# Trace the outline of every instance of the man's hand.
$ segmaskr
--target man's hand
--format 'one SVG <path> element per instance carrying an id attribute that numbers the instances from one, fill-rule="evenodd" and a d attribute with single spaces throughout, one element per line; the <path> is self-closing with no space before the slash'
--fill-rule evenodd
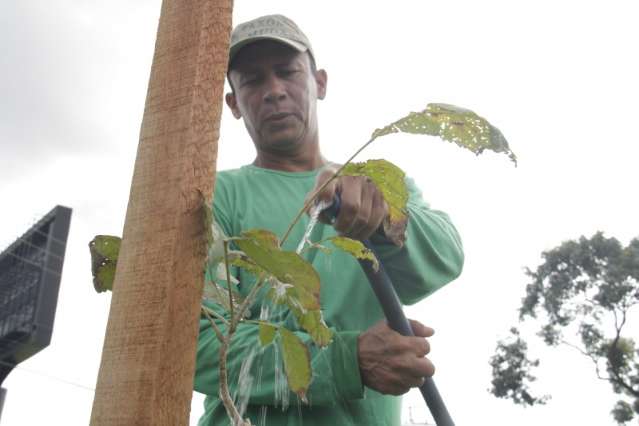
<path id="1" fill-rule="evenodd" d="M 339 213 L 333 225 L 336 231 L 341 235 L 354 239 L 363 240 L 369 237 L 377 230 L 388 215 L 389 210 L 381 192 L 373 182 L 368 177 L 360 176 L 340 176 L 324 188 L 317 199 L 331 203 L 337 193 L 340 197 L 341 203 Z M 318 175 L 313 192 L 333 176 L 335 169 L 327 169 Z M 321 221 L 328 222 L 328 218 L 320 217 Z"/>
<path id="2" fill-rule="evenodd" d="M 364 385 L 384 394 L 400 395 L 406 393 L 412 387 L 420 387 L 424 382 L 424 377 L 429 377 L 434 374 L 435 368 L 431 361 L 424 356 L 430 352 L 430 344 L 425 338 L 434 335 L 434 330 L 414 320 L 409 320 L 415 336 L 411 337 L 403 336 L 389 328 L 384 319 L 361 334 L 358 339 L 358 357 L 362 381 Z"/>

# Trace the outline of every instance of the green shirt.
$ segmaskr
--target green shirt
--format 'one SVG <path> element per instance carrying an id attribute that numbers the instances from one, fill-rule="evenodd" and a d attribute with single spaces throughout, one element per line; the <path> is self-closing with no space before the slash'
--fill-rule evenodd
<path id="1" fill-rule="evenodd" d="M 328 254 L 318 250 L 311 250 L 303 256 L 314 265 L 321 278 L 321 304 L 325 322 L 334 332 L 333 342 L 323 350 L 309 344 L 312 360 L 313 378 L 307 396 L 309 405 L 301 403 L 295 394 L 290 393 L 288 407 L 283 407 L 275 372 L 276 358 L 281 357 L 273 343 L 257 354 L 252 368 L 253 384 L 245 415 L 255 425 L 269 425 L 391 426 L 400 424 L 401 398 L 382 395 L 362 385 L 357 356 L 357 337 L 361 332 L 383 318 L 383 313 L 357 261 L 336 251 Z M 409 217 L 406 243 L 402 248 L 396 247 L 378 235 L 371 238 L 403 304 L 414 304 L 460 275 L 463 263 L 463 253 L 459 236 L 446 214 L 429 208 L 412 181 L 407 179 L 410 195 L 408 203 Z M 243 230 L 254 228 L 268 229 L 281 237 L 302 205 L 306 195 L 314 186 L 318 170 L 309 172 L 284 172 L 247 165 L 240 169 L 218 172 L 214 201 L 214 216 L 227 236 L 237 236 Z M 199 426 L 228 425 L 228 419 L 223 405 L 218 397 L 218 342 L 208 321 L 204 319 L 200 323 L 195 382 L 195 390 L 206 394 L 205 413 L 199 422 Z M 231 390 L 235 389 L 242 361 L 258 348 L 258 327 L 254 324 L 242 323 L 234 336 L 228 358 L 228 365 Z M 306 215 L 295 227 L 283 248 L 293 251 L 302 238 L 308 222 Z M 233 270 L 239 280 L 238 289 L 245 296 L 255 280 L 247 272 Z M 298 328 L 290 312 L 283 312 L 281 320 L 308 344 L 311 338 Z M 317 241 L 336 234 L 331 226 L 318 224 L 311 235 L 311 241 Z M 259 319 L 261 303 L 260 296 L 249 313 L 253 319 Z"/>

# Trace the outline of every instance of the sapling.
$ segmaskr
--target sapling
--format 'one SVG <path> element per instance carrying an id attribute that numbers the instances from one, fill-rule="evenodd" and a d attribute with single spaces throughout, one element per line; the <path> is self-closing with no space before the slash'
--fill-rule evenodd
<path id="1" fill-rule="evenodd" d="M 305 250 L 328 250 L 326 243 L 359 259 L 365 259 L 377 265 L 377 259 L 361 242 L 342 236 L 335 236 L 319 242 L 306 241 L 310 232 L 301 241 L 297 252 L 282 250 L 283 245 L 302 216 L 316 205 L 318 196 L 325 187 L 340 176 L 367 176 L 377 186 L 389 208 L 389 214 L 383 225 L 386 237 L 396 245 L 403 245 L 408 217 L 406 206 L 408 194 L 402 169 L 385 160 L 371 160 L 360 163 L 353 162 L 356 156 L 379 137 L 400 132 L 436 136 L 479 154 L 486 150 L 505 153 L 516 165 L 516 158 L 501 132 L 486 120 L 471 111 L 446 104 L 429 104 L 424 111 L 414 112 L 384 127 L 374 130 L 370 139 L 339 167 L 335 169 L 331 177 L 311 194 L 292 221 L 281 239 L 269 230 L 259 229 L 243 230 L 239 236 L 226 236 L 216 224 L 210 207 L 203 203 L 202 214 L 205 225 L 208 251 L 202 309 L 202 314 L 210 323 L 219 342 L 219 395 L 233 425 L 250 425 L 231 396 L 227 366 L 227 359 L 233 336 L 241 323 L 253 323 L 259 327 L 259 343 L 262 347 L 272 344 L 278 344 L 289 389 L 305 403 L 312 376 L 309 348 L 299 337 L 281 323 L 273 322 L 264 317 L 257 320 L 247 318 L 250 308 L 263 290 L 271 303 L 289 310 L 296 320 L 298 328 L 309 334 L 313 345 L 324 348 L 331 343 L 332 333 L 323 320 L 320 302 L 320 278 L 312 265 L 300 255 Z M 90 243 L 94 284 L 97 291 L 111 290 L 119 244 L 118 237 L 98 236 Z M 231 266 L 244 269 L 256 277 L 255 283 L 243 299 L 234 287 L 239 283 L 230 272 Z"/>

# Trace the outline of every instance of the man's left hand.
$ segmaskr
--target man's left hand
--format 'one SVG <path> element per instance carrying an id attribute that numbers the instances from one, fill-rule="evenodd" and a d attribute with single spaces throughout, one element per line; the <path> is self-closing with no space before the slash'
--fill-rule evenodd
<path id="1" fill-rule="evenodd" d="M 318 200 L 332 202 L 336 194 L 339 195 L 341 203 L 339 212 L 333 225 L 336 231 L 341 235 L 351 238 L 361 240 L 366 239 L 379 229 L 388 214 L 389 210 L 381 192 L 369 177 L 362 176 L 340 176 L 325 187 L 318 196 Z M 327 169 L 318 175 L 315 187 L 312 193 L 332 177 L 335 171 L 334 169 Z M 320 220 L 329 223 L 328 218 L 320 216 Z"/>

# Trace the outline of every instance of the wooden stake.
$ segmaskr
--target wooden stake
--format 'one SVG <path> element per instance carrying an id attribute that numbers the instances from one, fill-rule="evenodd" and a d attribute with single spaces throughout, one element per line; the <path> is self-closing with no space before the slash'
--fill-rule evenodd
<path id="1" fill-rule="evenodd" d="M 188 425 L 191 398 L 205 255 L 200 194 L 205 194 L 209 204 L 214 184 L 218 137 L 231 26 L 232 0 L 164 0 L 163 2 L 125 225 L 91 419 L 91 425 Z"/>

